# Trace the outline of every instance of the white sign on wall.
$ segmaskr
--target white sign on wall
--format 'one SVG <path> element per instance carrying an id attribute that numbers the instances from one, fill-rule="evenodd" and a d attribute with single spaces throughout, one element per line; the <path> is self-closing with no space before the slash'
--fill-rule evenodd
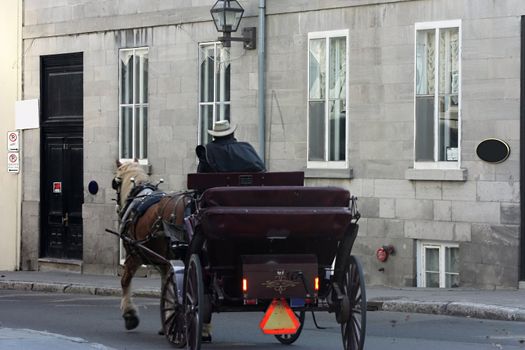
<path id="1" fill-rule="evenodd" d="M 38 99 L 28 100 L 16 101 L 15 108 L 15 128 L 20 130 L 24 129 L 39 128 L 39 103 Z"/>
<path id="2" fill-rule="evenodd" d="M 7 150 L 10 151 L 19 151 L 19 132 L 17 131 L 8 131 L 7 136 L 7 140 L 8 146 Z"/>

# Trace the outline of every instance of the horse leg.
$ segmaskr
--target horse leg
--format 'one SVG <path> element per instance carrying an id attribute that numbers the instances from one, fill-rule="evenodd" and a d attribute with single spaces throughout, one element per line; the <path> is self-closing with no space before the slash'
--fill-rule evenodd
<path id="1" fill-rule="evenodd" d="M 140 265 L 140 261 L 137 257 L 132 255 L 128 255 L 125 261 L 124 266 L 124 271 L 121 280 L 122 293 L 121 306 L 122 316 L 125 321 L 125 329 L 130 330 L 135 328 L 139 325 L 138 311 L 131 298 L 131 281 L 134 275 L 138 269 Z"/>

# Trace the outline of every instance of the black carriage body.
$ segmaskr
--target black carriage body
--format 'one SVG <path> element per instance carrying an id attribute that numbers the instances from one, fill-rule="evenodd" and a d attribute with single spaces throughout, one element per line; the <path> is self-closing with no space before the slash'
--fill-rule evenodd
<path id="1" fill-rule="evenodd" d="M 346 239 L 350 248 L 357 234 L 357 225 L 352 223 L 352 213 L 350 207 L 350 194 L 347 190 L 336 187 L 304 187 L 298 176 L 282 175 L 285 186 L 277 186 L 280 177 L 270 173 L 263 179 L 269 179 L 267 183 L 261 183 L 260 173 L 255 175 L 258 186 L 242 186 L 242 177 L 248 174 L 192 174 L 189 183 L 198 184 L 200 188 L 206 188 L 202 175 L 208 178 L 212 187 L 203 191 L 193 222 L 194 240 L 190 251 L 199 253 L 203 262 L 206 289 L 213 302 L 213 311 L 264 310 L 273 297 L 309 299 L 307 307 L 311 309 L 326 309 L 328 305 L 319 305 L 317 301 L 326 297 L 331 285 L 333 263 L 341 242 Z M 288 274 L 288 283 L 296 283 L 300 278 L 302 283 L 277 293 L 272 293 L 260 283 L 273 284 L 269 281 L 280 278 L 278 273 Z M 248 292 L 244 293 L 242 287 L 244 277 L 248 283 Z M 313 291 L 316 276 L 318 280 L 319 290 Z M 227 186 L 213 187 L 227 180 Z M 257 305 L 246 304 L 256 298 Z"/>
<path id="2" fill-rule="evenodd" d="M 225 173 L 219 174 L 189 174 L 188 189 L 196 191 L 193 213 L 186 219 L 186 240 L 174 244 L 180 256 L 186 256 L 183 284 L 176 277 L 177 266 L 172 266 L 170 275 L 164 286 L 161 297 L 161 316 L 164 331 L 169 341 L 177 347 L 199 350 L 203 323 L 210 323 L 212 312 L 237 311 L 271 311 L 276 299 L 285 299 L 292 310 L 285 306 L 287 311 L 295 314 L 300 326 L 292 330 L 282 329 L 273 334 L 282 344 L 291 344 L 297 340 L 304 324 L 306 311 L 333 311 L 341 328 L 344 350 L 363 350 L 366 331 L 366 297 L 362 267 L 351 252 L 358 230 L 355 200 L 346 189 L 334 187 L 303 187 L 304 175 L 300 173 Z"/>

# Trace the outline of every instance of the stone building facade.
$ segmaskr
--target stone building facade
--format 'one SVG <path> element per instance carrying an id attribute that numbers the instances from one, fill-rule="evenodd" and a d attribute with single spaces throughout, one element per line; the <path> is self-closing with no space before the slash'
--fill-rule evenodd
<path id="1" fill-rule="evenodd" d="M 24 131 L 21 269 L 37 269 L 50 264 L 75 265 L 86 273 L 116 273 L 119 263 L 119 241 L 103 231 L 108 227 L 115 227 L 114 194 L 110 184 L 117 159 L 139 155 L 154 179 L 165 178 L 164 189 L 184 189 L 187 174 L 196 170 L 195 146 L 201 141 L 207 116 L 224 113 L 239 126 L 236 136 L 257 146 L 259 128 L 265 127 L 265 160 L 269 171 L 305 171 L 306 185 L 334 185 L 347 188 L 359 198 L 360 232 L 353 251 L 363 262 L 368 283 L 395 286 L 518 288 L 521 262 L 523 258 L 520 207 L 520 94 L 521 30 L 525 4 L 522 0 L 477 0 L 475 7 L 470 0 L 329 0 L 323 1 L 269 0 L 265 2 L 265 126 L 258 124 L 258 50 L 246 50 L 236 42 L 228 52 L 215 43 L 218 36 L 209 12 L 214 1 L 63 0 L 59 1 L 25 0 L 23 39 L 23 99 L 41 98 L 42 128 Z M 55 126 L 68 136 L 67 124 L 82 140 L 77 149 L 82 158 L 81 222 L 76 237 L 79 253 L 62 255 L 48 232 L 53 198 L 57 189 L 44 180 L 52 170 L 60 164 L 45 150 L 52 150 Z M 81 94 L 70 114 L 53 108 L 52 87 L 58 72 L 71 73 L 75 84 L 61 88 Z M 215 68 L 218 77 L 229 76 L 227 103 L 203 99 L 203 89 L 209 89 L 204 71 L 206 64 L 226 64 Z M 479 143 L 491 138 L 502 140 L 510 148 L 510 156 L 500 163 L 483 162 L 475 152 Z M 239 1 L 246 11 L 240 27 L 258 27 L 259 1 Z M 140 82 L 138 101 L 125 92 L 130 67 L 136 68 Z M 390 245 L 396 250 L 385 263 L 376 259 L 376 249 Z M 126 130 L 128 112 L 138 124 Z M 132 129 L 132 142 L 122 136 Z M 89 191 L 92 182 L 98 183 L 98 191 Z"/>
<path id="2" fill-rule="evenodd" d="M 0 151 L 0 158 L 5 160 L 0 176 L 0 181 L 3 185 L 2 190 L 2 200 L 0 204 L 0 217 L 2 224 L 2 243 L 0 247 L 0 270 L 14 270 L 18 265 L 18 261 L 20 248 L 19 226 L 20 211 L 18 198 L 19 188 L 19 176 L 17 172 L 8 172 L 8 131 L 15 131 L 15 104 L 20 96 L 20 75 L 21 63 L 20 59 L 21 31 L 21 9 L 17 0 L 8 0 L 3 3 L 0 15 L 0 42 L 2 42 L 2 53 L 0 57 L 0 101 L 0 135 L 3 135 Z"/>

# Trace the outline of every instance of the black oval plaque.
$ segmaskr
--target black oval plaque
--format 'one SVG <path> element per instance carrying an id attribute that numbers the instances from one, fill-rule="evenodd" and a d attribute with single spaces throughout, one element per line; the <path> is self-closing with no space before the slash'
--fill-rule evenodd
<path id="1" fill-rule="evenodd" d="M 89 193 L 93 194 L 93 195 L 97 194 L 98 190 L 98 183 L 96 181 L 92 180 L 93 181 L 90 181 L 88 185 L 88 189 Z"/>
<path id="2" fill-rule="evenodd" d="M 485 161 L 492 163 L 499 163 L 505 161 L 509 157 L 510 153 L 510 148 L 508 144 L 504 141 L 497 139 L 491 138 L 483 141 L 477 146 L 476 151 L 479 158 Z"/>

